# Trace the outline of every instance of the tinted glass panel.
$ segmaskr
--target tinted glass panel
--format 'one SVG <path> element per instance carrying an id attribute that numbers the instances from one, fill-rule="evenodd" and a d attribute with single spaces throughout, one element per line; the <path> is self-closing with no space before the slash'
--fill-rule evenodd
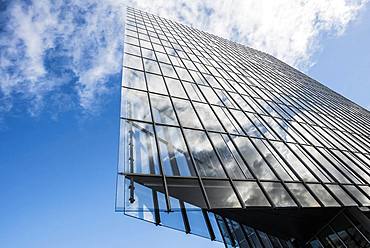
<path id="1" fill-rule="evenodd" d="M 357 205 L 355 201 L 338 185 L 327 185 L 330 191 L 346 206 L 355 206 Z"/>
<path id="2" fill-rule="evenodd" d="M 305 187 L 303 184 L 299 183 L 287 183 L 287 187 L 296 198 L 303 208 L 304 207 L 320 207 L 319 203 L 314 198 Z"/>
<path id="3" fill-rule="evenodd" d="M 194 106 L 200 117 L 200 118 L 205 126 L 207 128 L 205 129 L 216 131 L 224 131 L 222 127 L 212 110 L 210 106 L 206 104 L 198 103 L 194 103 Z"/>
<path id="4" fill-rule="evenodd" d="M 238 191 L 246 206 L 270 206 L 269 202 L 268 201 L 260 188 L 256 182 L 248 182 L 244 181 L 244 182 L 239 181 L 235 181 L 234 184 Z"/>
<path id="5" fill-rule="evenodd" d="M 313 192 L 318 198 L 325 206 L 340 206 L 338 203 L 329 193 L 322 185 L 318 184 L 308 184 L 308 185 Z"/>
<path id="6" fill-rule="evenodd" d="M 168 97 L 151 94 L 150 93 L 151 104 L 153 113 L 153 117 L 155 121 L 155 122 L 160 123 L 174 125 L 178 125 L 172 106 L 169 98 Z"/>
<path id="7" fill-rule="evenodd" d="M 369 206 L 370 204 L 370 199 L 357 189 L 357 187 L 352 185 L 346 185 L 345 187 L 360 203 L 366 206 Z"/>
<path id="8" fill-rule="evenodd" d="M 200 131 L 190 130 L 184 130 L 187 140 L 192 140 L 189 144 L 191 152 L 194 158 L 196 165 L 201 176 L 208 177 L 224 177 L 226 176 L 218 159 L 215 152 L 212 147 L 204 131 Z"/>
<path id="9" fill-rule="evenodd" d="M 202 180 L 209 200 L 212 208 L 236 208 L 241 207 L 239 202 L 229 182 L 225 181 L 206 180 Z"/>
<path id="10" fill-rule="evenodd" d="M 174 102 L 175 109 L 182 125 L 186 127 L 198 128 L 202 128 L 197 116 L 189 101 L 177 99 L 173 99 L 173 104 Z"/>
<path id="11" fill-rule="evenodd" d="M 146 73 L 146 77 L 149 91 L 162 94 L 166 94 L 167 96 L 167 92 L 164 81 L 162 77 L 162 76 L 155 75 L 150 73 Z"/>
<path id="12" fill-rule="evenodd" d="M 234 140 L 236 145 L 240 151 L 245 160 L 255 175 L 260 179 L 268 179 L 277 180 L 277 179 L 271 170 L 268 165 L 258 152 L 249 139 L 245 137 L 233 137 Z"/>
<path id="13" fill-rule="evenodd" d="M 179 80 L 167 78 L 165 78 L 170 95 L 173 96 L 184 98 L 187 98 L 186 94 Z"/>
<path id="14" fill-rule="evenodd" d="M 195 176 L 193 165 L 191 161 L 183 138 L 180 129 L 174 127 L 156 126 L 158 140 L 160 151 L 160 155 L 164 169 L 165 174 L 171 176 Z"/>
<path id="15" fill-rule="evenodd" d="M 234 155 L 231 151 L 229 147 L 230 146 L 232 145 L 230 141 L 228 145 L 224 140 L 222 135 L 217 133 L 210 133 L 209 135 L 211 140 L 213 143 L 217 151 L 220 156 L 221 160 L 230 177 L 234 179 L 243 179 L 245 178 L 242 172 L 238 163 L 236 159 L 235 161 Z M 225 135 L 226 141 L 229 141 L 229 139 Z M 241 164 L 242 167 L 245 164 Z"/>
<path id="16" fill-rule="evenodd" d="M 143 72 L 126 68 L 124 68 L 122 85 L 125 86 L 138 89 L 145 90 L 146 90 L 146 86 L 144 74 Z"/>
<path id="17" fill-rule="evenodd" d="M 267 193 L 270 197 L 272 201 L 277 207 L 281 207 L 296 206 L 295 202 L 294 201 L 288 193 L 283 187 L 280 183 L 261 182 Z"/>
<path id="18" fill-rule="evenodd" d="M 158 160 L 156 143 L 154 138 L 154 134 L 152 125 L 147 124 L 143 123 L 130 121 L 122 120 L 120 143 L 125 149 L 120 151 L 120 166 L 125 168 L 125 172 L 131 173 L 154 174 L 159 174 L 159 165 Z"/>
<path id="19" fill-rule="evenodd" d="M 151 121 L 151 118 L 149 105 L 147 93 L 140 91 L 134 90 L 132 89 L 122 88 L 122 95 L 124 96 L 122 100 L 122 106 L 121 111 L 122 117 L 133 119 L 148 121 Z"/>

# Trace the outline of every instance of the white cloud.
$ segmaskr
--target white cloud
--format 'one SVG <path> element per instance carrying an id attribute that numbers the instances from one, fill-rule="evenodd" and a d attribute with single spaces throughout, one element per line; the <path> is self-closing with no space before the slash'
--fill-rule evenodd
<path id="1" fill-rule="evenodd" d="M 312 64 L 311 57 L 318 48 L 318 41 L 321 35 L 326 32 L 332 32 L 339 35 L 343 33 L 349 22 L 355 18 L 362 7 L 366 4 L 367 0 L 352 1 L 340 0 L 282 0 L 278 1 L 260 0 L 249 1 L 241 0 L 228 1 L 218 0 L 200 0 L 186 1 L 176 0 L 172 1 L 162 0 L 153 1 L 139 0 L 131 0 L 130 5 L 171 19 L 179 21 L 203 30 L 266 52 L 275 56 L 291 65 L 304 69 Z"/>
<path id="2" fill-rule="evenodd" d="M 23 101 L 29 102 L 28 112 L 32 115 L 36 115 L 45 106 L 45 98 L 54 99 L 56 105 L 60 106 L 60 99 L 68 99 L 73 102 L 73 97 L 67 97 L 63 96 L 65 88 L 69 88 L 68 92 L 76 98 L 76 105 L 87 111 L 93 111 L 100 96 L 109 92 L 108 78 L 121 70 L 122 25 L 124 18 L 122 4 L 105 0 L 104 5 L 97 2 L 74 1 L 70 3 L 63 1 L 55 1 L 41 0 L 26 4 L 19 1 L 8 4 L 6 11 L 2 13 L 7 18 L 6 25 L 1 33 L 0 44 L 1 49 L 0 54 L 0 112 L 10 111 L 17 97 L 21 97 Z"/>
<path id="3" fill-rule="evenodd" d="M 37 0 L 28 5 L 20 1 L 11 1 L 1 14 L 0 21 L 7 24 L 0 30 L 0 112 L 8 112 L 15 108 L 19 99 L 27 103 L 29 113 L 35 115 L 52 101 L 60 109 L 78 106 L 83 110 L 94 111 L 100 99 L 111 92 L 112 87 L 109 83 L 109 77 L 121 72 L 122 25 L 124 18 L 123 1 L 76 0 L 72 3 L 64 1 Z M 350 22 L 356 17 L 367 1 L 333 0 L 299 1 L 295 0 L 269 1 L 256 0 L 250 1 L 193 0 L 189 1 L 172 0 L 135 1 L 129 0 L 127 4 L 195 27 L 267 52 L 296 67 L 305 68 L 313 63 L 311 59 L 313 54 L 319 47 L 319 38 L 326 33 L 342 34 Z"/>

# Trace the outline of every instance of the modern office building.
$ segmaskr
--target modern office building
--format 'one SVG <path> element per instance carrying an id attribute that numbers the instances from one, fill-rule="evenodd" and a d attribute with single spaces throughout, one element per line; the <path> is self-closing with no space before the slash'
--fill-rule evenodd
<path id="1" fill-rule="evenodd" d="M 270 55 L 199 30 L 141 11 L 128 8 L 125 26 L 124 63 L 122 82 L 120 145 L 117 186 L 116 210 L 133 217 L 225 243 L 226 247 L 370 247 L 370 223 L 369 219 L 370 191 L 370 115 L 368 111 L 309 77 Z"/>

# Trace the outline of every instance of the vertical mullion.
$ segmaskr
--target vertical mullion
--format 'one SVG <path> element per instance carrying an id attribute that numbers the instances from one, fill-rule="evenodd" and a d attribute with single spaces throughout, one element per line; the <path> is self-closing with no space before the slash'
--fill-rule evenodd
<path id="1" fill-rule="evenodd" d="M 199 182 L 201 189 L 207 208 L 208 209 L 210 209 L 210 205 L 209 200 L 204 187 L 203 182 L 200 176 L 200 174 L 196 165 L 195 160 L 191 152 L 188 152 L 189 156 L 192 162 L 193 168 L 195 172 Z M 190 148 L 189 144 L 184 132 L 184 128 L 183 128 L 173 103 L 173 100 L 171 96 L 169 96 L 171 104 L 175 114 L 178 123 L 180 128 L 181 133 L 184 139 L 185 144 L 188 151 L 191 151 Z M 157 21 L 156 21 L 159 27 L 162 31 L 168 40 L 166 33 L 164 32 L 163 31 L 162 27 L 159 25 Z M 164 78 L 161 67 L 158 64 L 163 80 Z M 169 93 L 167 84 L 165 81 L 165 85 L 167 92 L 168 90 Z M 190 100 L 190 98 L 188 94 L 186 90 L 185 93 Z M 181 84 L 182 86 L 182 80 L 178 77 Z M 165 52 L 168 58 L 168 56 L 167 51 L 165 49 Z M 158 61 L 156 53 L 154 51 L 157 61 Z M 164 47 L 162 43 L 161 39 L 159 39 L 161 43 L 162 46 Z M 174 66 L 169 58 L 172 67 Z M 176 75 L 178 76 L 177 72 L 175 70 Z M 151 19 L 150 22 L 152 23 Z M 157 31 L 156 34 L 158 35 Z"/>
<path id="2" fill-rule="evenodd" d="M 162 180 L 165 194 L 166 207 L 168 212 L 171 212 L 171 205 L 169 197 L 169 193 L 168 190 L 166 177 L 164 172 L 162 160 L 160 158 L 159 143 L 157 137 L 156 129 L 155 126 L 155 122 L 149 92 L 148 84 L 146 75 L 146 71 L 144 67 L 144 63 L 143 56 L 141 48 L 141 43 L 139 38 L 138 36 L 139 48 L 140 46 L 141 62 L 142 60 L 144 74 L 147 91 L 148 102 L 149 102 L 151 116 L 153 124 L 153 130 L 157 151 L 157 155 L 159 162 L 160 168 L 160 172 L 162 176 Z M 142 20 L 142 14 L 140 14 Z"/>
<path id="3" fill-rule="evenodd" d="M 181 211 L 182 217 L 184 224 L 185 231 L 188 235 L 191 231 L 191 228 L 189 222 L 188 216 L 187 214 L 185 205 L 183 201 L 179 200 L 180 209 Z"/>
<path id="4" fill-rule="evenodd" d="M 205 125 L 199 115 L 198 112 L 194 106 L 194 105 L 191 98 L 189 97 L 190 102 L 195 111 L 196 114 L 205 132 L 207 137 L 210 142 L 213 149 L 228 179 L 237 197 L 239 202 L 243 208 L 245 208 L 245 204 L 239 193 L 236 188 L 235 184 L 234 184 L 232 179 L 225 167 L 221 159 L 219 152 L 216 148 L 214 144 L 214 143 L 210 137 L 209 133 L 205 126 Z M 211 109 L 213 113 L 216 117 L 223 129 L 226 130 L 224 126 L 219 119 L 215 112 L 213 108 L 211 106 Z M 205 96 L 204 94 L 199 88 L 197 84 L 195 84 L 198 88 L 198 89 L 201 93 L 208 104 L 210 107 L 210 104 L 208 100 Z M 186 67 L 184 66 L 185 69 L 189 74 L 194 81 L 194 79 L 192 75 Z M 185 43 L 182 38 L 179 35 L 178 37 Z"/>
<path id="5" fill-rule="evenodd" d="M 215 235 L 210 221 L 207 211 L 204 209 L 202 209 L 202 213 L 207 227 L 210 237 L 212 241 L 215 240 Z"/>

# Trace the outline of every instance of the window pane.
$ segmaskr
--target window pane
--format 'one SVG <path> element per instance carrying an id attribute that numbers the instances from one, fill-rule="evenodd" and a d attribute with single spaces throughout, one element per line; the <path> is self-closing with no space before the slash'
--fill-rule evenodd
<path id="1" fill-rule="evenodd" d="M 368 206 L 370 205 L 370 201 L 368 197 L 366 196 L 356 188 L 356 186 L 351 185 L 347 185 L 345 186 L 348 191 L 361 203 L 366 206 Z"/>
<path id="2" fill-rule="evenodd" d="M 323 167 L 327 169 L 333 177 L 337 179 L 339 182 L 344 183 L 349 183 L 348 179 L 332 165 L 317 149 L 313 147 L 308 146 L 306 147 L 305 147 L 311 155 L 315 157 Z"/>
<path id="3" fill-rule="evenodd" d="M 241 206 L 237 198 L 233 189 L 228 181 L 203 180 L 204 187 L 206 191 L 211 207 L 212 208 L 240 208 Z"/>
<path id="4" fill-rule="evenodd" d="M 163 75 L 166 76 L 170 77 L 177 78 L 177 76 L 173 67 L 170 65 L 162 63 L 160 63 L 160 66 L 162 70 Z"/>
<path id="5" fill-rule="evenodd" d="M 264 182 L 261 183 L 270 197 L 273 202 L 277 207 L 281 207 L 296 206 L 295 202 L 293 200 L 288 193 L 283 187 L 280 183 Z"/>
<path id="6" fill-rule="evenodd" d="M 138 46 L 136 46 L 129 44 L 124 44 L 124 51 L 125 53 L 129 53 L 134 55 L 141 56 L 140 49 Z"/>
<path id="7" fill-rule="evenodd" d="M 157 62 L 152 60 L 146 59 L 144 57 L 143 62 L 144 60 L 144 65 L 145 71 L 153 73 L 160 74 L 160 72 L 159 67 Z"/>
<path id="8" fill-rule="evenodd" d="M 357 204 L 342 188 L 338 185 L 329 185 L 329 184 L 327 185 L 330 191 L 346 206 L 357 206 Z"/>
<path id="9" fill-rule="evenodd" d="M 168 89 L 171 96 L 174 96 L 183 98 L 187 98 L 185 91 L 182 86 L 179 80 L 168 78 L 166 76 L 165 80 L 167 84 Z"/>
<path id="10" fill-rule="evenodd" d="M 172 106 L 169 97 L 161 96 L 153 94 L 150 94 L 151 104 L 153 112 L 153 117 L 155 121 L 155 122 L 160 123 L 174 125 L 178 125 Z"/>
<path id="11" fill-rule="evenodd" d="M 228 95 L 225 91 L 216 89 L 217 90 L 215 90 L 219 98 L 224 105 L 231 108 L 236 108 L 236 104 L 235 103 Z"/>
<path id="12" fill-rule="evenodd" d="M 262 154 L 263 156 L 280 177 L 283 180 L 291 181 L 292 179 L 285 169 L 284 168 L 277 159 L 268 148 L 266 145 L 269 144 L 267 143 L 269 142 L 258 139 L 253 139 L 253 142 L 257 147 Z"/>
<path id="13" fill-rule="evenodd" d="M 226 108 L 224 108 L 213 106 L 213 110 L 214 109 L 216 114 L 221 121 L 225 128 L 226 128 L 227 132 L 237 134 L 243 134 L 243 132 L 232 116 L 228 111 Z"/>
<path id="14" fill-rule="evenodd" d="M 308 184 L 308 185 L 313 192 L 325 206 L 340 206 L 337 202 L 328 192 L 322 185 L 318 184 Z"/>
<path id="15" fill-rule="evenodd" d="M 261 137 L 261 135 L 257 128 L 254 125 L 245 115 L 242 111 L 232 110 L 230 110 L 232 114 L 233 114 L 235 118 L 239 123 L 247 135 L 253 137 Z"/>
<path id="16" fill-rule="evenodd" d="M 141 57 L 134 56 L 129 54 L 125 54 L 124 57 L 124 65 L 128 67 L 140 70 L 143 70 L 143 66 L 142 62 Z"/>
<path id="17" fill-rule="evenodd" d="M 194 169 L 187 150 L 183 137 L 179 128 L 162 126 L 156 126 L 158 140 L 160 151 L 160 156 L 164 169 L 165 174 L 169 176 L 196 176 Z"/>
<path id="18" fill-rule="evenodd" d="M 194 106 L 200 117 L 206 129 L 215 131 L 219 131 L 223 132 L 224 131 L 221 125 L 215 115 L 212 111 L 210 106 L 208 104 L 198 103 L 194 103 Z"/>
<path id="19" fill-rule="evenodd" d="M 166 94 L 167 96 L 167 91 L 162 76 L 155 75 L 150 73 L 146 73 L 146 77 L 148 85 L 148 90 L 157 93 Z"/>
<path id="20" fill-rule="evenodd" d="M 248 138 L 244 137 L 239 137 L 233 136 L 234 141 L 240 152 L 251 169 L 257 177 L 257 178 L 261 179 L 272 180 L 277 180 L 277 179 L 267 164 L 261 156 Z"/>
<path id="21" fill-rule="evenodd" d="M 151 121 L 151 118 L 149 105 L 147 93 L 131 89 L 123 88 L 122 91 L 122 110 L 121 108 L 122 117 L 134 119 L 147 121 Z"/>
<path id="22" fill-rule="evenodd" d="M 152 125 L 147 124 L 133 121 L 121 120 L 122 126 L 120 141 L 123 151 L 120 151 L 120 167 L 124 168 L 125 172 L 130 173 L 157 174 L 159 174 L 159 165 L 158 160 L 156 143 L 154 137 L 153 129 Z"/>
<path id="23" fill-rule="evenodd" d="M 303 184 L 297 183 L 288 183 L 286 184 L 288 188 L 302 206 L 303 207 L 320 207 L 319 203 L 315 200 L 315 199 L 304 186 Z"/>
<path id="24" fill-rule="evenodd" d="M 259 130 L 261 134 L 263 134 L 265 138 L 270 139 L 276 139 L 273 135 L 273 133 L 269 127 L 264 123 L 261 120 L 258 116 L 258 115 L 250 113 L 246 113 L 246 114 L 249 118 L 255 125 Z M 263 137 L 262 135 L 261 137 Z"/>
<path id="25" fill-rule="evenodd" d="M 302 179 L 306 181 L 312 181 L 316 182 L 317 180 L 316 179 L 305 166 L 295 155 L 288 147 L 285 143 L 279 142 L 271 141 L 272 145 L 277 149 L 281 156 L 285 158 L 285 159 Z"/>
<path id="26" fill-rule="evenodd" d="M 303 161 L 307 167 L 311 169 L 316 176 L 318 176 L 321 181 L 326 182 L 333 182 L 332 177 L 325 172 L 315 161 L 308 157 L 308 154 L 301 148 L 296 144 L 294 144 L 288 143 L 288 145 L 291 149 L 291 150 L 295 152 L 300 159 L 303 160 Z"/>
<path id="27" fill-rule="evenodd" d="M 149 49 L 142 48 L 141 51 L 142 49 L 142 55 L 144 58 L 148 58 L 154 60 L 156 60 L 156 58 L 153 50 Z"/>
<path id="28" fill-rule="evenodd" d="M 204 131 L 184 130 L 185 134 L 187 140 L 191 141 L 189 144 L 191 152 L 194 158 L 196 165 L 201 176 L 206 177 L 226 177 L 219 160 L 218 159 L 215 152 L 212 147 Z"/>
<path id="29" fill-rule="evenodd" d="M 175 178 L 167 177 L 167 183 L 169 195 L 175 198 L 192 204 L 185 205 L 187 209 L 192 211 L 187 212 L 201 212 L 201 210 L 195 207 L 206 208 L 204 197 L 200 187 L 198 179 L 184 178 Z"/>
<path id="30" fill-rule="evenodd" d="M 182 125 L 186 127 L 197 128 L 202 128 L 202 127 L 189 101 L 177 99 L 173 99 L 174 106 L 180 121 Z"/>
<path id="31" fill-rule="evenodd" d="M 182 214 L 180 210 L 181 206 L 179 200 L 172 197 L 170 197 L 171 210 L 175 210 L 170 212 L 166 211 L 160 211 L 160 220 L 162 225 L 165 226 L 178 230 L 183 231 L 185 231 Z M 166 209 L 166 205 L 165 194 L 161 193 L 162 192 L 157 192 L 157 197 L 158 201 L 159 209 Z"/>
<path id="32" fill-rule="evenodd" d="M 124 68 L 124 73 L 123 71 L 124 77 L 124 78 L 122 82 L 122 86 L 125 86 L 138 89 L 145 90 L 146 90 L 146 87 L 144 73 L 140 71 Z"/>
<path id="33" fill-rule="evenodd" d="M 209 102 L 210 104 L 223 105 L 219 98 L 217 96 L 210 87 L 203 86 L 199 86 L 201 90 Z"/>
<path id="34" fill-rule="evenodd" d="M 183 83 L 184 87 L 190 98 L 192 100 L 198 101 L 205 102 L 205 100 L 201 93 L 195 84 L 184 82 Z"/>
<path id="35" fill-rule="evenodd" d="M 192 82 L 193 81 L 190 75 L 187 70 L 182 68 L 176 67 L 175 68 L 176 72 L 177 70 L 178 75 L 181 80 L 184 80 Z"/>
<path id="36" fill-rule="evenodd" d="M 231 178 L 236 179 L 245 179 L 241 170 L 238 164 L 230 150 L 228 146 L 223 139 L 221 134 L 211 133 L 209 135 L 219 155 L 220 155 L 221 161 Z"/>
<path id="37" fill-rule="evenodd" d="M 270 205 L 263 192 L 260 188 L 256 182 L 236 181 L 234 181 L 234 185 L 235 185 L 238 191 L 246 206 L 270 206 Z"/>

